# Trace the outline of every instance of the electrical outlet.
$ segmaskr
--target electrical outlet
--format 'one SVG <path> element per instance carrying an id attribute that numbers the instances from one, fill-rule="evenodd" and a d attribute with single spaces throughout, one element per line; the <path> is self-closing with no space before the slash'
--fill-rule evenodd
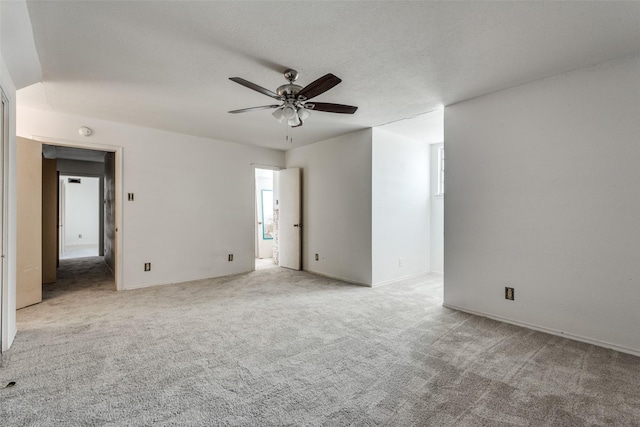
<path id="1" fill-rule="evenodd" d="M 134 193 L 128 193 L 128 201 L 134 201 Z"/>
<path id="2" fill-rule="evenodd" d="M 228 261 L 231 262 L 233 261 L 233 254 L 229 254 L 228 257 Z"/>
<path id="3" fill-rule="evenodd" d="M 316 253 L 315 256 L 315 261 L 319 261 L 319 254 Z"/>
<path id="4" fill-rule="evenodd" d="M 505 287 L 505 299 L 510 300 L 514 300 L 514 288 L 510 287 Z"/>
<path id="5" fill-rule="evenodd" d="M 403 260 L 404 259 L 400 258 L 398 260 L 398 266 L 401 267 L 403 266 Z"/>
<path id="6" fill-rule="evenodd" d="M 82 234 L 80 234 L 79 233 L 78 238 L 82 238 Z"/>
<path id="7" fill-rule="evenodd" d="M 151 269 L 151 264 L 152 263 L 148 262 L 144 264 L 144 269 L 145 273 L 146 271 L 150 271 Z"/>

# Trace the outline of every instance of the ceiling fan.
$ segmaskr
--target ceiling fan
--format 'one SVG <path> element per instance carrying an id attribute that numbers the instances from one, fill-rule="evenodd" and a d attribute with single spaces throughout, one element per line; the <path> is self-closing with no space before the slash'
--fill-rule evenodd
<path id="1" fill-rule="evenodd" d="M 330 73 L 303 87 L 293 83 L 298 79 L 298 71 L 291 69 L 284 71 L 284 77 L 290 82 L 277 88 L 275 93 L 267 89 L 239 77 L 230 77 L 232 81 L 282 102 L 278 104 L 262 106 L 229 111 L 234 114 L 267 109 L 275 109 L 272 114 L 275 118 L 281 122 L 285 119 L 290 127 L 297 127 L 302 126 L 304 121 L 311 115 L 310 110 L 344 114 L 354 114 L 358 107 L 339 104 L 316 102 L 309 102 L 309 100 L 327 91 L 340 83 L 341 79 Z"/>

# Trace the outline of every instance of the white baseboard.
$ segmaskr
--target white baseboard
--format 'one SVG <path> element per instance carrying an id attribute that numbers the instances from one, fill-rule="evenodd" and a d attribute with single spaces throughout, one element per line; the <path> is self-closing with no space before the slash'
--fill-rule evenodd
<path id="1" fill-rule="evenodd" d="M 304 271 L 313 274 L 329 278 L 346 282 L 352 284 L 368 287 L 376 287 L 383 286 L 408 280 L 415 278 L 429 275 L 433 273 L 441 275 L 441 273 L 429 271 L 414 274 L 405 276 L 398 278 L 374 284 L 369 284 L 361 282 L 356 281 L 342 277 L 323 273 L 307 269 L 302 270 Z"/>
<path id="2" fill-rule="evenodd" d="M 429 271 L 425 271 L 427 272 L 422 272 L 410 275 L 404 276 L 400 278 L 391 279 L 389 280 L 373 284 L 372 287 L 376 287 L 388 285 L 420 277 L 428 275 L 432 273 Z"/>
<path id="3" fill-rule="evenodd" d="M 354 284 L 359 286 L 372 287 L 372 285 L 356 281 L 338 276 L 330 275 L 323 273 L 307 269 L 302 270 L 304 271 L 313 274 L 333 279 L 342 281 L 350 284 Z"/>
<path id="4" fill-rule="evenodd" d="M 128 285 L 122 288 L 123 291 L 130 290 L 141 289 L 151 287 L 186 283 L 194 281 L 209 280 L 232 276 L 249 273 L 256 270 L 249 270 L 247 271 L 239 272 L 217 276 L 211 276 L 190 278 L 182 280 L 157 283 L 146 284 Z"/>
<path id="5" fill-rule="evenodd" d="M 488 318 L 502 322 L 558 336 L 610 349 L 640 357 L 640 350 L 630 348 L 598 340 L 553 329 L 515 320 L 476 311 L 448 304 L 443 304 L 444 307 L 460 311 L 482 317 Z"/>

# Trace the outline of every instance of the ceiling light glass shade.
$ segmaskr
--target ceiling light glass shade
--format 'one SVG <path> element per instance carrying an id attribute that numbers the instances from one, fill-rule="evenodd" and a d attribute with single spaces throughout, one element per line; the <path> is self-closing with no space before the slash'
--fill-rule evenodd
<path id="1" fill-rule="evenodd" d="M 283 110 L 282 108 L 277 108 L 277 109 L 273 111 L 272 115 L 281 123 L 284 117 Z"/>
<path id="2" fill-rule="evenodd" d="M 310 117 L 310 112 L 304 108 L 300 107 L 298 110 L 298 115 L 300 119 L 300 120 L 304 121 L 308 118 Z"/>
<path id="3" fill-rule="evenodd" d="M 295 116 L 290 119 L 288 119 L 288 125 L 291 126 L 297 126 L 301 124 L 301 123 L 300 119 L 297 114 L 295 114 L 293 115 Z"/>
<path id="4" fill-rule="evenodd" d="M 286 106 L 283 110 L 283 116 L 288 120 L 292 119 L 298 115 L 296 115 L 296 111 L 293 107 L 289 106 Z"/>

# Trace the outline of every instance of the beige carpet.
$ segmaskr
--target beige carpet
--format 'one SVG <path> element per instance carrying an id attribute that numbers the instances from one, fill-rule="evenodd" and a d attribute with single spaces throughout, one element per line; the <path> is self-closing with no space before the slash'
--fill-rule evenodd
<path id="1" fill-rule="evenodd" d="M 62 262 L 60 282 L 45 289 L 44 303 L 18 311 L 19 332 L 12 349 L 4 354 L 0 371 L 0 387 L 15 380 L 15 387 L 0 389 L 0 426 L 129 425 L 275 425 L 501 426 L 512 425 L 584 426 L 589 425 L 640 425 L 640 358 L 445 309 L 441 306 L 442 284 L 438 275 L 373 289 L 350 285 L 305 273 L 273 268 L 238 276 L 115 293 L 106 268 L 97 257 Z"/>

